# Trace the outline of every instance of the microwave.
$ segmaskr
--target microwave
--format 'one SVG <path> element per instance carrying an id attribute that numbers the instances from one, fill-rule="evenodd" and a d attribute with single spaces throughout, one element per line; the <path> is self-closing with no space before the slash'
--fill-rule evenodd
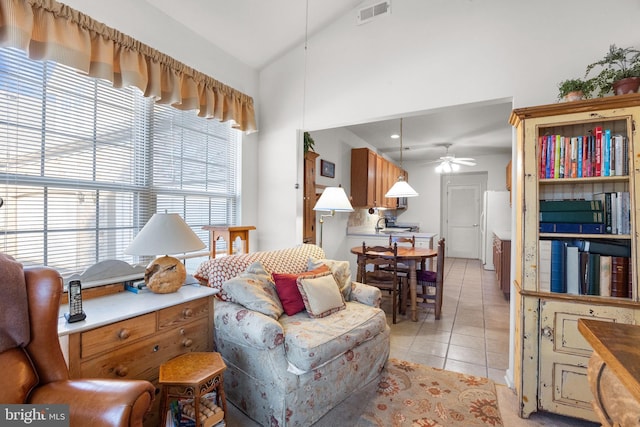
<path id="1" fill-rule="evenodd" d="M 407 207 L 407 197 L 399 197 L 401 198 L 397 198 L 397 209 L 406 209 Z"/>

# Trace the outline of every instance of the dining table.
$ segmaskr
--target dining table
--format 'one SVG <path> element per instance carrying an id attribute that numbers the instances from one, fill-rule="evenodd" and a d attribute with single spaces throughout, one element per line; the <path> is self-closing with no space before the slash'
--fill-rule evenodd
<path id="1" fill-rule="evenodd" d="M 420 247 L 402 246 L 398 246 L 396 258 L 398 262 L 407 265 L 409 269 L 410 308 L 411 312 L 411 321 L 417 322 L 417 317 L 417 265 L 424 265 L 424 261 L 430 258 L 437 257 L 437 249 Z M 356 255 L 359 259 L 363 254 L 363 246 L 356 246 L 351 248 L 350 252 Z M 389 252 L 376 253 L 383 257 L 388 256 L 390 259 L 394 257 L 393 253 Z M 361 282 L 362 278 L 362 273 L 358 267 L 357 274 L 357 281 Z"/>

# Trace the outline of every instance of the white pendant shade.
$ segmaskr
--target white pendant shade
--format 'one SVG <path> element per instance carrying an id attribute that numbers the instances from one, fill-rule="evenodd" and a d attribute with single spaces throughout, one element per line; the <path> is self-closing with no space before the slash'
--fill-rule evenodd
<path id="1" fill-rule="evenodd" d="M 402 176 L 400 176 L 397 181 L 388 191 L 385 195 L 386 198 L 394 198 L 411 197 L 415 197 L 419 194 L 406 182 Z"/>
<path id="2" fill-rule="evenodd" d="M 324 190 L 313 209 L 313 210 L 318 211 L 352 212 L 354 210 L 343 188 L 341 187 L 326 187 Z"/>
<path id="3" fill-rule="evenodd" d="M 132 255 L 142 255 L 149 256 L 184 253 L 204 249 L 206 246 L 202 241 L 184 221 L 179 214 L 173 213 L 155 213 L 138 234 L 127 248 L 124 253 Z"/>
<path id="4" fill-rule="evenodd" d="M 399 175 L 398 179 L 394 185 L 389 189 L 385 195 L 386 198 L 394 198 L 415 197 L 419 195 L 405 180 L 403 175 Z M 403 120 L 404 119 L 400 118 L 400 166 L 401 170 L 403 166 L 402 162 L 403 148 Z"/>

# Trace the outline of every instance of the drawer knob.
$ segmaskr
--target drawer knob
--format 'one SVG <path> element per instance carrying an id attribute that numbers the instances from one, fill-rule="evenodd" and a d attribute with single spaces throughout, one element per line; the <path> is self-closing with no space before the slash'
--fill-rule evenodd
<path id="1" fill-rule="evenodd" d="M 125 328 L 119 331 L 121 332 L 118 333 L 118 337 L 123 340 L 129 338 L 131 335 L 130 331 L 127 329 Z"/>
<path id="2" fill-rule="evenodd" d="M 186 347 L 191 347 L 193 343 L 193 340 L 188 338 L 187 338 L 183 340 L 183 346 Z"/>
<path id="3" fill-rule="evenodd" d="M 115 374 L 119 377 L 126 377 L 128 374 L 128 368 L 125 366 L 119 365 L 115 370 Z"/>
<path id="4" fill-rule="evenodd" d="M 187 308 L 183 310 L 183 315 L 185 318 L 189 318 L 193 316 L 193 310 L 191 308 Z"/>

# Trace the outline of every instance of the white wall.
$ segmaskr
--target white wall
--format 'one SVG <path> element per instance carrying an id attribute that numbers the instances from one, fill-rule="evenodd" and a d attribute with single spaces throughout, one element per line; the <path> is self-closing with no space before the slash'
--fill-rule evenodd
<path id="1" fill-rule="evenodd" d="M 556 102 L 557 83 L 566 78 L 581 76 L 586 65 L 603 56 L 611 42 L 623 46 L 640 44 L 638 33 L 630 30 L 636 27 L 640 4 L 635 0 L 618 0 L 615 6 L 628 12 L 615 15 L 615 25 L 606 25 L 607 31 L 596 31 L 585 28 L 586 23 L 606 23 L 614 18 L 608 13 L 610 2 L 603 0 L 544 0 L 533 2 L 498 0 L 393 0 L 392 14 L 364 25 L 357 26 L 352 12 L 310 39 L 307 54 L 307 71 L 305 129 L 315 130 L 371 121 L 454 105 L 498 99 L 513 99 L 515 108 Z M 301 216 L 302 190 L 293 187 L 302 159 L 295 159 L 296 130 L 302 127 L 302 116 L 304 53 L 301 45 L 261 71 L 259 105 L 262 120 L 259 145 L 260 160 L 258 205 L 263 213 L 258 224 L 261 249 L 283 247 L 298 243 L 296 227 Z M 420 174 L 409 170 L 411 181 Z"/>

